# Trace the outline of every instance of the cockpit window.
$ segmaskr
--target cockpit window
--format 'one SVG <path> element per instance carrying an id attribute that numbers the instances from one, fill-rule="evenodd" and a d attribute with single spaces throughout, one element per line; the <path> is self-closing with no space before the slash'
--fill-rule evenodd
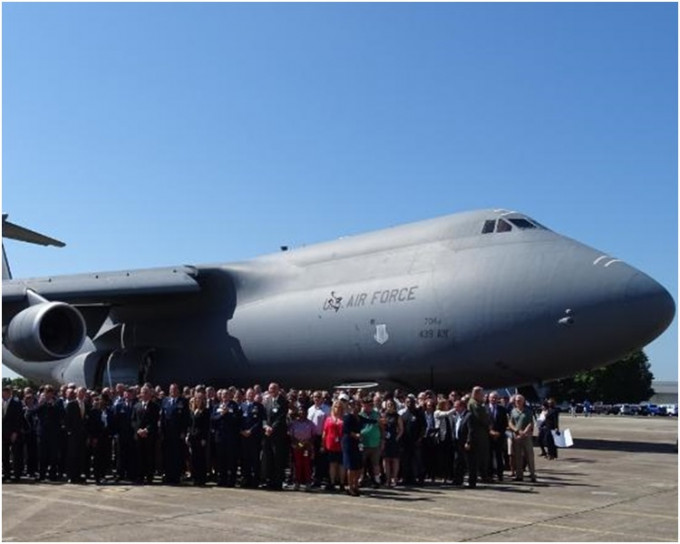
<path id="1" fill-rule="evenodd" d="M 550 230 L 546 227 L 532 219 L 520 217 L 507 217 L 509 218 L 504 218 L 485 220 L 482 229 L 482 234 L 509 232 L 515 227 L 521 230 L 533 229 Z"/>
<path id="2" fill-rule="evenodd" d="M 537 228 L 536 225 L 535 225 L 526 219 L 520 218 L 510 218 L 509 221 L 513 224 L 519 228 L 523 230 L 526 229 L 533 229 Z"/>
<path id="3" fill-rule="evenodd" d="M 499 219 L 498 222 L 496 229 L 496 232 L 508 232 L 512 230 L 512 226 L 508 222 L 503 219 Z"/>
<path id="4" fill-rule="evenodd" d="M 482 234 L 485 234 L 494 232 L 495 225 L 496 221 L 494 220 L 486 220 L 483 227 L 482 232 Z"/>

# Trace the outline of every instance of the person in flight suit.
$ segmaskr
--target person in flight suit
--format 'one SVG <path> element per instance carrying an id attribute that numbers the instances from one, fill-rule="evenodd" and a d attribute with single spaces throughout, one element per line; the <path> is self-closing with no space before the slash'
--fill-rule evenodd
<path id="1" fill-rule="evenodd" d="M 281 490 L 283 486 L 283 481 L 289 453 L 289 445 L 287 424 L 288 402 L 285 396 L 281 392 L 278 383 L 270 383 L 268 390 L 269 395 L 263 404 L 265 411 L 263 450 L 262 460 L 264 472 L 268 488 L 274 490 Z"/>
<path id="2" fill-rule="evenodd" d="M 2 390 L 3 406 L 2 436 L 3 454 L 3 479 L 9 479 L 10 478 L 14 481 L 19 481 L 23 468 L 23 444 L 22 440 L 26 422 L 24 416 L 22 403 L 18 398 L 14 396 L 11 386 L 4 386 Z"/>
<path id="3" fill-rule="evenodd" d="M 68 478 L 71 483 L 82 483 L 86 480 L 82 477 L 86 467 L 86 455 L 87 447 L 86 443 L 87 435 L 87 429 L 90 407 L 86 400 L 86 389 L 80 386 L 76 391 L 74 399 L 70 400 L 66 403 L 65 416 L 64 420 L 67 439 L 67 454 L 66 465 Z"/>
<path id="4" fill-rule="evenodd" d="M 186 399 L 180 395 L 179 385 L 172 383 L 169 389 L 169 395 L 162 400 L 162 407 L 160 415 L 164 471 L 164 483 L 173 484 L 179 484 L 181 476 L 185 466 L 185 443 L 186 432 L 189 425 L 189 412 Z"/>
<path id="5" fill-rule="evenodd" d="M 215 434 L 215 440 L 217 451 L 218 479 L 218 485 L 225 487 L 235 487 L 239 455 L 239 441 L 241 426 L 241 411 L 239 406 L 233 399 L 233 392 L 227 388 L 221 392 L 221 401 L 215 408 L 211 417 L 212 424 Z"/>
<path id="6" fill-rule="evenodd" d="M 155 447 L 158 434 L 158 429 L 160 409 L 157 403 L 152 400 L 152 396 L 151 389 L 145 385 L 140 389 L 140 400 L 134 407 L 131 419 L 131 424 L 135 445 L 135 449 L 139 462 L 139 472 L 136 477 L 136 483 L 140 484 L 144 482 L 151 484 L 153 479 L 155 464 Z"/>
<path id="7" fill-rule="evenodd" d="M 243 478 L 242 487 L 257 487 L 260 482 L 260 458 L 262 446 L 263 430 L 263 422 L 265 413 L 263 404 L 254 401 L 255 395 L 254 389 L 250 388 L 246 392 L 246 399 L 241 405 L 242 418 L 241 421 L 241 473 Z"/>

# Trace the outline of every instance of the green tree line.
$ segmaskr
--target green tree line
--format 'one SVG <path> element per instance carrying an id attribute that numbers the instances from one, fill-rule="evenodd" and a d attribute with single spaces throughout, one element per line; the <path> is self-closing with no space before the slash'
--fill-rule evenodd
<path id="1" fill-rule="evenodd" d="M 638 403 L 648 400 L 655 393 L 651 385 L 654 377 L 650 369 L 650 364 L 646 355 L 641 349 L 610 365 L 585 372 L 581 372 L 572 377 L 558 380 L 550 383 L 550 395 L 560 402 L 573 399 L 577 402 L 581 402 L 587 399 L 592 402 L 600 401 L 606 404 L 619 403 Z"/>

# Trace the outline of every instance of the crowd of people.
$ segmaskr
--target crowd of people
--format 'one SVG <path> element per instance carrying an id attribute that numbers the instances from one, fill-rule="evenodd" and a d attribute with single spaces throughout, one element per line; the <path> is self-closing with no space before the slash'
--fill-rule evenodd
<path id="1" fill-rule="evenodd" d="M 157 477 L 169 485 L 190 482 L 200 487 L 213 480 L 219 486 L 265 487 L 272 490 L 324 488 L 359 496 L 361 486 L 386 487 L 419 485 L 434 482 L 474 488 L 480 482 L 503 481 L 505 476 L 521 482 L 526 472 L 532 483 L 536 481 L 533 438 L 536 426 L 541 454 L 552 460 L 558 457 L 551 431 L 559 432 L 558 411 L 553 400 L 546 401 L 539 415 L 534 413 L 521 394 L 507 397 L 475 387 L 468 394 L 453 391 L 446 395 L 427 390 L 414 395 L 397 389 L 393 392 L 283 390 L 273 382 L 265 391 L 258 384 L 246 390 L 231 387 L 217 390 L 210 386 L 180 387 L 173 383 L 166 392 L 160 387 L 118 385 L 95 392 L 71 384 L 56 388 L 50 385 L 15 392 L 10 386 L 3 387 L 3 482 L 27 479 L 83 483 L 89 479 L 99 484 L 111 481 L 150 485 Z"/>

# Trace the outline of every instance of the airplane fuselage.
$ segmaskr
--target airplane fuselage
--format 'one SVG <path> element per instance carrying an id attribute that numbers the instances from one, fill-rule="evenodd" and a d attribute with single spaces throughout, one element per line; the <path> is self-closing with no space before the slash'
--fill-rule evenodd
<path id="1" fill-rule="evenodd" d="M 418 387 L 462 387 L 480 383 L 490 386 L 541 382 L 611 362 L 648 343 L 667 327 L 676 310 L 668 293 L 652 279 L 627 264 L 545 228 L 522 215 L 500 211 L 484 211 L 459 214 L 270 255 L 239 263 L 184 267 L 199 287 L 195 292 L 163 295 L 125 296 L 107 302 L 107 320 L 85 342 L 78 355 L 59 361 L 34 363 L 19 360 L 3 347 L 3 362 L 18 372 L 41 380 L 82 381 L 91 386 L 145 378 L 155 383 L 205 383 L 246 385 L 276 380 L 293 387 L 311 387 L 363 381 Z M 11 281 L 21 287 L 45 291 L 44 280 Z M 69 296 L 75 306 L 93 303 L 96 297 L 91 293 Z M 124 273 L 110 273 L 112 279 Z"/>

